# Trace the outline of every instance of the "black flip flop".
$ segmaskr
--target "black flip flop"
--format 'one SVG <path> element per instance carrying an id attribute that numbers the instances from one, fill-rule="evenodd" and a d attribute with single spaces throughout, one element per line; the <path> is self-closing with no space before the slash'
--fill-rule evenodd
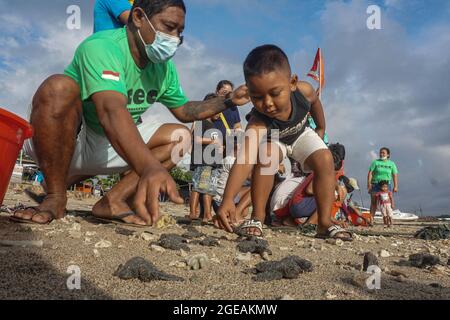
<path id="1" fill-rule="evenodd" d="M 52 214 L 52 219 L 45 223 L 40 223 L 36 222 L 31 219 L 25 219 L 17 217 L 13 215 L 9 217 L 9 220 L 15 223 L 22 224 L 42 225 L 49 225 L 54 219 L 53 215 Z M 40 211 L 38 208 L 34 207 L 27 207 L 23 209 L 20 210 L 27 210 L 31 209 L 34 210 L 35 214 L 34 212 L 33 216 L 42 212 L 50 212 L 48 211 Z"/>
<path id="2" fill-rule="evenodd" d="M 140 225 L 128 223 L 122 220 L 124 219 L 131 216 L 136 216 L 136 213 L 132 212 L 128 212 L 116 216 L 109 219 L 105 218 L 95 217 L 97 216 L 92 216 L 94 219 L 99 221 L 105 224 L 111 224 L 141 228 L 147 228 L 151 226 L 146 225 Z"/>

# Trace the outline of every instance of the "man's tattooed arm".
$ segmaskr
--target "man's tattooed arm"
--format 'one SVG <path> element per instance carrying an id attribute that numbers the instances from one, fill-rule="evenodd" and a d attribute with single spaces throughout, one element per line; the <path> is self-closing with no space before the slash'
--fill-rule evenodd
<path id="1" fill-rule="evenodd" d="M 225 99 L 221 97 L 210 99 L 210 100 L 199 102 L 188 102 L 180 108 L 170 110 L 175 117 L 181 122 L 186 123 L 190 123 L 195 121 L 204 120 L 209 118 L 226 110 Z"/>

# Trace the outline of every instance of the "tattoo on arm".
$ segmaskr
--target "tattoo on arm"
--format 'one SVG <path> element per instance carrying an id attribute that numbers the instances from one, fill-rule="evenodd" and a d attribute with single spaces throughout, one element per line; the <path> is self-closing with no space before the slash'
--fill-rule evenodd
<path id="1" fill-rule="evenodd" d="M 222 112 L 227 109 L 224 103 L 225 99 L 220 97 L 209 100 L 201 102 L 189 102 L 184 105 L 181 109 L 179 115 L 178 113 L 179 120 L 186 122 L 191 122 L 200 120 L 204 120 Z"/>

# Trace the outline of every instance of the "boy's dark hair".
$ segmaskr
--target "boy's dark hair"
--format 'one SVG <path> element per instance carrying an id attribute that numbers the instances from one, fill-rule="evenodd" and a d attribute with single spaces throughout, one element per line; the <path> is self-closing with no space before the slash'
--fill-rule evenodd
<path id="1" fill-rule="evenodd" d="M 389 181 L 381 181 L 378 183 L 378 187 L 380 187 L 380 188 L 386 185 L 389 186 Z"/>
<path id="2" fill-rule="evenodd" d="M 234 89 L 234 85 L 231 81 L 227 80 L 223 80 L 218 83 L 216 88 L 216 92 L 219 92 L 221 88 L 222 89 L 225 85 L 227 85 L 231 86 L 232 89 Z"/>
<path id="3" fill-rule="evenodd" d="M 186 14 L 186 8 L 183 0 L 135 0 L 131 12 L 138 7 L 142 9 L 146 14 L 149 20 L 155 15 L 160 13 L 169 7 L 178 7 L 182 9 Z M 130 14 L 128 22 L 131 23 L 132 21 L 132 14 Z"/>
<path id="4" fill-rule="evenodd" d="M 380 149 L 380 152 L 384 150 L 385 151 L 387 152 L 388 156 L 389 159 L 391 155 L 391 152 L 389 148 L 385 147 L 384 147 Z"/>
<path id="5" fill-rule="evenodd" d="M 218 97 L 218 95 L 214 93 L 210 93 L 205 96 L 203 101 L 205 101 L 213 99 Z"/>
<path id="6" fill-rule="evenodd" d="M 282 49 L 274 45 L 263 45 L 252 50 L 245 60 L 243 68 L 244 70 L 244 75 L 246 79 L 253 76 L 257 76 L 269 73 L 277 70 L 284 69 L 291 74 L 291 69 L 288 57 L 287 56 Z"/>

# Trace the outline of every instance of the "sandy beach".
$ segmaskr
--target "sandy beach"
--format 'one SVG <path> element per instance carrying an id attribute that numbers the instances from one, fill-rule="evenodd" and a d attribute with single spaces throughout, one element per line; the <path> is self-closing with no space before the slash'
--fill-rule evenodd
<path id="1" fill-rule="evenodd" d="M 448 264 L 450 240 L 426 241 L 413 238 L 416 231 L 433 223 L 400 223 L 389 231 L 380 224 L 371 229 L 353 228 L 357 238 L 352 244 L 313 239 L 313 235 L 306 235 L 296 230 L 264 230 L 272 254 L 265 258 L 274 261 L 293 255 L 309 260 L 313 265 L 313 271 L 300 274 L 298 278 L 259 282 L 253 280 L 254 275 L 250 271 L 264 259 L 259 254 L 245 255 L 237 251 L 238 237 L 206 225 L 194 225 L 196 231 L 218 239 L 219 245 L 214 247 L 202 246 L 192 239 L 187 245 L 190 251 L 162 249 L 154 245 L 162 234 L 184 235 L 188 229 L 183 218 L 188 212 L 188 208 L 167 203 L 162 204 L 162 213 L 172 217 L 163 228 L 136 228 L 111 224 L 102 224 L 92 219 L 90 211 L 97 198 L 80 199 L 71 193 L 68 208 L 68 217 L 45 226 L 21 225 L 10 222 L 6 211 L 0 214 L 0 273 L 0 299 L 92 299 L 217 300 L 228 299 L 247 300 L 251 299 L 262 300 L 288 299 L 303 300 L 352 300 L 357 299 L 372 300 L 387 299 L 391 300 L 416 299 L 450 299 L 450 268 Z M 161 271 L 185 279 L 177 282 L 163 281 L 142 282 L 137 279 L 123 280 L 113 275 L 118 267 L 134 257 L 141 257 L 152 263 Z M 366 251 L 377 255 L 381 271 L 381 289 L 370 291 L 363 282 L 369 275 L 362 271 L 363 258 Z M 418 253 L 430 253 L 440 258 L 440 264 L 431 267 L 419 268 L 412 266 L 408 261 L 409 255 Z M 23 192 L 20 187 L 10 187 L 3 204 L 11 208 L 19 204 L 28 206 L 34 204 Z M 78 266 L 81 273 L 81 290 L 69 290 L 66 283 L 70 275 L 66 272 L 70 266 Z M 209 261 L 199 270 L 191 270 L 183 261 L 196 254 L 205 254 Z M 25 244 L 32 246 L 6 246 L 10 242 L 17 245 L 17 241 L 34 241 Z"/>

